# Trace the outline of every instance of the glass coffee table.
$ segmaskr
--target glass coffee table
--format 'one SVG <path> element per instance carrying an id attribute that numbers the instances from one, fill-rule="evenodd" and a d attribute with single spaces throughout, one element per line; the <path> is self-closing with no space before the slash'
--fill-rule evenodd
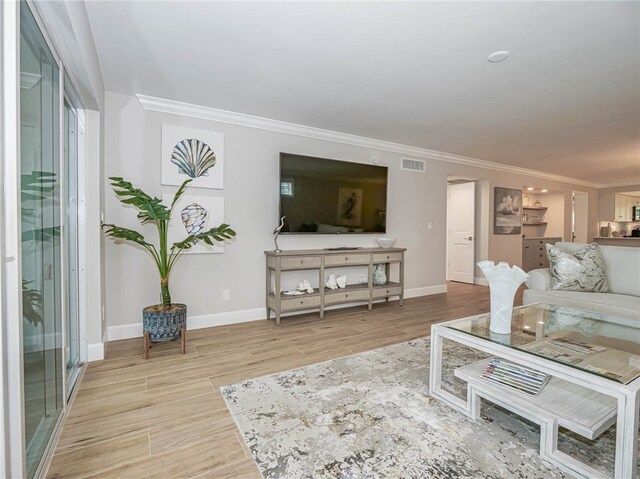
<path id="1" fill-rule="evenodd" d="M 474 419 L 479 418 L 481 397 L 540 425 L 540 455 L 565 471 L 583 477 L 601 477 L 603 473 L 557 449 L 558 428 L 563 427 L 592 440 L 616 423 L 615 478 L 635 478 L 636 472 L 640 400 L 640 321 L 556 306 L 536 304 L 513 309 L 511 335 L 494 334 L 489 330 L 490 314 L 485 314 L 432 325 L 429 389 L 430 395 Z M 467 382 L 467 398 L 463 399 L 442 388 L 443 343 L 446 339 L 489 354 L 493 357 L 456 369 L 455 376 Z M 495 364 L 501 362 L 515 374 L 499 382 L 487 378 Z M 534 376 L 548 376 L 537 393 L 530 392 L 527 383 L 530 379 L 526 368 L 535 371 Z"/>

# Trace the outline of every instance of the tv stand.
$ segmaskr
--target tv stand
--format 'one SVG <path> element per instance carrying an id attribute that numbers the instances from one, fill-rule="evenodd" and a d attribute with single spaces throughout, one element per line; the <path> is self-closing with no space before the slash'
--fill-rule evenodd
<path id="1" fill-rule="evenodd" d="M 266 299 L 267 319 L 270 319 L 272 310 L 275 315 L 276 325 L 280 324 L 281 314 L 285 312 L 318 309 L 320 318 L 324 317 L 325 306 L 357 302 L 368 302 L 368 309 L 372 310 L 373 300 L 382 299 L 388 301 L 390 297 L 398 296 L 400 305 L 403 305 L 404 293 L 404 256 L 405 248 L 350 248 L 276 251 L 265 251 L 266 259 Z M 313 293 L 291 296 L 283 295 L 281 291 L 282 272 L 303 270 L 316 271 L 319 287 L 314 289 Z M 339 274 L 342 267 L 361 266 L 367 267 L 367 283 L 347 284 L 346 288 L 330 289 L 325 287 L 325 274 Z M 376 264 L 385 264 L 387 282 L 383 285 L 373 285 L 373 272 Z M 395 263 L 399 264 L 398 282 L 390 281 L 390 265 Z"/>

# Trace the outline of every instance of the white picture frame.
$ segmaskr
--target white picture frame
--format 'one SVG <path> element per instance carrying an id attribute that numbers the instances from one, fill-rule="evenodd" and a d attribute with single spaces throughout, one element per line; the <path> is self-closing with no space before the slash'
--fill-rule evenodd
<path id="1" fill-rule="evenodd" d="M 173 243 L 184 240 L 189 234 L 186 229 L 182 219 L 182 213 L 185 208 L 190 205 L 196 204 L 203 208 L 207 213 L 206 222 L 203 226 L 203 231 L 224 223 L 224 198 L 218 197 L 194 195 L 188 195 L 184 194 L 177 202 L 172 211 L 168 232 L 168 244 L 170 248 Z M 201 241 L 189 250 L 183 251 L 186 254 L 224 253 L 224 244 L 216 242 L 213 247 Z M 173 198 L 173 194 L 163 194 L 162 200 L 164 204 L 170 204 Z"/>
<path id="2" fill-rule="evenodd" d="M 177 145 L 184 140 L 196 139 L 210 147 L 215 156 L 215 165 L 207 169 L 202 176 L 195 176 L 188 187 L 202 188 L 223 189 L 224 171 L 224 133 L 167 124 L 162 124 L 162 167 L 161 181 L 163 185 L 178 186 L 191 177 L 171 160 Z"/>

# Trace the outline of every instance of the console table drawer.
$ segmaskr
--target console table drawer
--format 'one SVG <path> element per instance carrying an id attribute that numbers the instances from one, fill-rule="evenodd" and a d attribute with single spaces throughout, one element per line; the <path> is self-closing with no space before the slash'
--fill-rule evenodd
<path id="1" fill-rule="evenodd" d="M 281 300 L 281 310 L 284 311 L 298 309 L 308 307 L 315 307 L 320 305 L 320 296 L 312 296 L 314 297 L 301 298 L 297 298 L 291 299 Z"/>
<path id="2" fill-rule="evenodd" d="M 373 263 L 379 263 L 394 262 L 401 261 L 402 257 L 402 253 L 373 253 Z"/>
<path id="3" fill-rule="evenodd" d="M 285 270 L 286 269 L 315 268 L 320 267 L 322 261 L 322 257 L 318 256 L 305 256 L 295 257 L 284 257 L 280 259 L 281 265 L 281 269 Z"/>
<path id="4" fill-rule="evenodd" d="M 373 290 L 373 298 L 382 298 L 390 296 L 401 295 L 401 287 L 397 286 L 392 287 L 383 288 L 377 287 Z"/>
<path id="5" fill-rule="evenodd" d="M 342 291 L 333 293 L 326 293 L 324 299 L 326 304 L 332 304 L 349 301 L 365 300 L 369 299 L 369 290 L 362 290 L 360 291 Z"/>
<path id="6" fill-rule="evenodd" d="M 339 255 L 327 255 L 325 258 L 325 266 L 331 266 L 353 264 L 369 264 L 370 260 L 370 254 L 341 254 Z"/>

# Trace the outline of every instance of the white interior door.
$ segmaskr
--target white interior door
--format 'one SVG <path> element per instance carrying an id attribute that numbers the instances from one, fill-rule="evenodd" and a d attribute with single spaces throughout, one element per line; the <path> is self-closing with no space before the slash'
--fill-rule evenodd
<path id="1" fill-rule="evenodd" d="M 589 243 L 588 232 L 588 193 L 573 191 L 572 214 L 572 241 L 579 243 Z"/>
<path id="2" fill-rule="evenodd" d="M 474 284 L 475 260 L 475 182 L 469 182 L 460 184 L 448 185 L 448 192 L 447 215 L 448 239 L 447 252 L 448 272 L 447 276 L 449 280 Z"/>

